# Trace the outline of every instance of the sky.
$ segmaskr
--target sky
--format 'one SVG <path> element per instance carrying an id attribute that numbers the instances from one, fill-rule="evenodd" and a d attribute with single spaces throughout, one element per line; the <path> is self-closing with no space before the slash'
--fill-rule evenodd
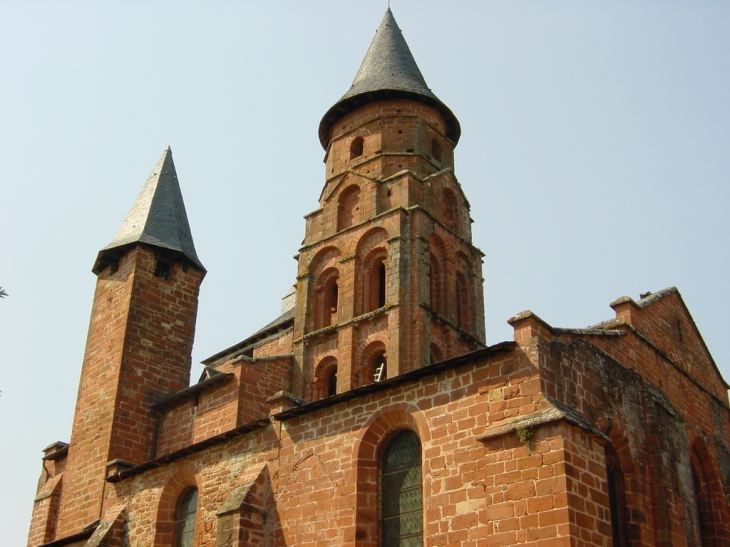
<path id="1" fill-rule="evenodd" d="M 194 364 L 246 338 L 279 314 L 280 300 L 295 280 L 297 251 L 304 234 L 303 215 L 315 209 L 324 180 L 323 153 L 316 134 L 321 115 L 348 89 L 385 10 L 387 1 L 339 0 L 256 2 L 123 1 L 119 2 L 6 0 L 0 6 L 0 284 L 9 294 L 0 303 L 0 545 L 24 545 L 44 446 L 69 439 L 95 281 L 91 268 L 98 251 L 112 239 L 164 149 L 171 145 L 198 254 L 208 271 L 202 287 L 193 357 Z M 457 115 L 463 128 L 454 170 L 471 204 L 474 244 L 483 251 L 488 344 L 513 338 L 507 319 L 528 308 L 555 327 L 584 327 L 615 316 L 608 304 L 618 298 L 677 285 L 725 378 L 730 380 L 730 339 L 725 331 L 725 313 L 730 307 L 730 257 L 730 3 L 723 1 L 479 1 L 391 0 L 392 10 L 431 89 Z"/>

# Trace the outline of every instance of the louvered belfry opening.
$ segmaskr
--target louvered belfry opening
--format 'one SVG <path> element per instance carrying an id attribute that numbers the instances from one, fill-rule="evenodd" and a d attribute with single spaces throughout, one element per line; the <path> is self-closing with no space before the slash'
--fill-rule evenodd
<path id="1" fill-rule="evenodd" d="M 423 543 L 421 444 L 417 435 L 412 431 L 403 431 L 395 436 L 389 444 L 383 456 L 381 482 L 381 538 L 383 547 L 421 547 Z"/>

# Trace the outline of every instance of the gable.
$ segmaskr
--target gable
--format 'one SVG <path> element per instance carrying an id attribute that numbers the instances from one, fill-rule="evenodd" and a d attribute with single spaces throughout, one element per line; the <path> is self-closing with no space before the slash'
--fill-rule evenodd
<path id="1" fill-rule="evenodd" d="M 726 391 L 730 387 L 723 378 L 701 334 L 684 301 L 676 287 L 671 287 L 655 293 L 647 294 L 637 302 L 628 297 L 623 297 L 611 304 L 619 319 L 623 319 L 637 330 L 642 335 L 681 367 L 689 375 L 715 394 L 724 398 Z"/>

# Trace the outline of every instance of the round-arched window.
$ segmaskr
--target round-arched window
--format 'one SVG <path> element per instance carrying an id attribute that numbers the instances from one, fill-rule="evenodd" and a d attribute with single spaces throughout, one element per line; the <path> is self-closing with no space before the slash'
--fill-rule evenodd
<path id="1" fill-rule="evenodd" d="M 407 430 L 396 435 L 389 443 L 383 455 L 381 469 L 381 538 L 383 547 L 419 547 L 423 545 L 422 486 L 421 441 L 413 431 Z"/>
<path id="2" fill-rule="evenodd" d="M 184 491 L 181 497 L 176 511 L 175 526 L 175 547 L 193 547 L 196 521 L 198 494 L 197 489 L 193 487 Z"/>

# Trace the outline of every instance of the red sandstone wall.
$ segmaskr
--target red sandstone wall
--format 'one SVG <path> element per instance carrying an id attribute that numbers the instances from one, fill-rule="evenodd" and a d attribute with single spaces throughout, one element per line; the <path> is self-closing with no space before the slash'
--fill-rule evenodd
<path id="1" fill-rule="evenodd" d="M 173 407 L 166 409 L 159 418 L 160 422 L 156 452 L 156 456 L 159 457 L 175 451 L 192 444 L 194 436 L 194 425 L 197 408 L 195 404 L 195 399 L 191 397 L 180 402 Z"/>
<path id="2" fill-rule="evenodd" d="M 266 400 L 277 392 L 288 388 L 291 370 L 291 357 L 286 356 L 278 358 L 272 357 L 252 360 L 239 360 L 234 363 L 223 364 L 218 368 L 223 372 L 233 372 L 234 377 L 209 387 L 175 402 L 161 412 L 156 453 L 155 457 L 160 457 L 190 445 L 210 438 L 247 423 L 268 417 L 269 408 Z"/>
<path id="3" fill-rule="evenodd" d="M 410 169 L 418 173 L 427 174 L 437 171 L 442 168 L 453 167 L 453 145 L 443 135 L 445 124 L 442 117 L 433 109 L 423 104 L 404 100 L 395 101 L 378 101 L 362 107 L 348 114 L 333 126 L 332 135 L 326 161 L 326 175 L 328 179 L 337 176 L 350 167 L 366 173 L 388 176 L 402 169 Z M 354 137 L 364 136 L 364 146 L 363 155 L 350 160 L 350 143 Z M 442 158 L 439 163 L 432 157 L 430 144 L 432 139 L 437 139 L 442 145 Z M 399 152 L 398 157 L 391 160 L 378 153 L 384 151 Z"/>
<path id="4" fill-rule="evenodd" d="M 254 358 L 260 358 L 290 354 L 292 350 L 292 332 L 290 331 L 254 348 L 253 355 Z"/>
<path id="5" fill-rule="evenodd" d="M 203 274 L 192 268 L 184 268 L 178 263 L 172 264 L 170 280 L 163 280 L 154 276 L 156 261 L 153 250 L 137 245 L 121 257 L 117 271 L 109 267 L 99 274 L 92 312 L 64 482 L 60 503 L 57 536 L 73 534 L 97 519 L 100 514 L 107 462 L 116 459 L 141 464 L 153 457 L 156 422 L 151 406 L 161 395 L 178 391 L 188 386 L 190 369 L 190 354 L 194 335 L 199 285 Z"/>
<path id="6" fill-rule="evenodd" d="M 720 400 L 669 362 L 664 354 L 628 330 L 625 336 L 588 336 L 561 335 L 539 346 L 543 357 L 541 372 L 545 393 L 574 407 L 593 423 L 597 424 L 608 434 L 621 462 L 625 477 L 628 512 L 628 536 L 633 545 L 693 545 L 697 541 L 700 527 L 694 507 L 696 502 L 691 467 L 691 447 L 697 443 L 706 454 L 705 463 L 708 483 L 707 488 L 714 489 L 709 495 L 725 501 L 715 505 L 716 537 L 730 538 L 730 514 L 720 478 L 730 476 L 730 453 L 728 445 L 730 422 L 726 399 Z M 714 371 L 702 352 L 693 356 L 692 368 L 697 371 Z M 616 361 L 611 356 L 629 363 L 629 368 Z M 654 332 L 649 330 L 644 333 L 651 338 Z M 659 385 L 654 384 L 646 378 L 655 380 Z"/>
<path id="7" fill-rule="evenodd" d="M 215 546 L 218 527 L 217 511 L 241 476 L 266 461 L 274 506 L 268 507 L 266 522 L 274 524 L 267 532 L 280 545 L 376 545 L 377 508 L 372 489 L 378 479 L 370 471 L 377 469 L 377 454 L 391 431 L 407 427 L 418 431 L 423 443 L 425 536 L 429 546 L 454 544 L 479 545 L 496 538 L 539 538 L 557 540 L 544 545 L 567 545 L 566 479 L 563 473 L 565 450 L 557 440 L 561 432 L 553 428 L 538 432 L 532 447 L 522 445 L 514 433 L 486 443 L 477 439 L 491 424 L 542 408 L 545 404 L 535 387 L 535 368 L 530 361 L 518 355 L 500 355 L 489 362 L 449 371 L 381 393 L 375 393 L 272 426 L 115 485 L 116 495 L 129 500 L 131 533 L 137 543 L 152 546 L 155 527 L 150 512 L 160 511 L 159 502 L 167 485 L 179 482 L 176 476 L 185 476 L 204 490 L 198 526 L 200 545 Z"/>

